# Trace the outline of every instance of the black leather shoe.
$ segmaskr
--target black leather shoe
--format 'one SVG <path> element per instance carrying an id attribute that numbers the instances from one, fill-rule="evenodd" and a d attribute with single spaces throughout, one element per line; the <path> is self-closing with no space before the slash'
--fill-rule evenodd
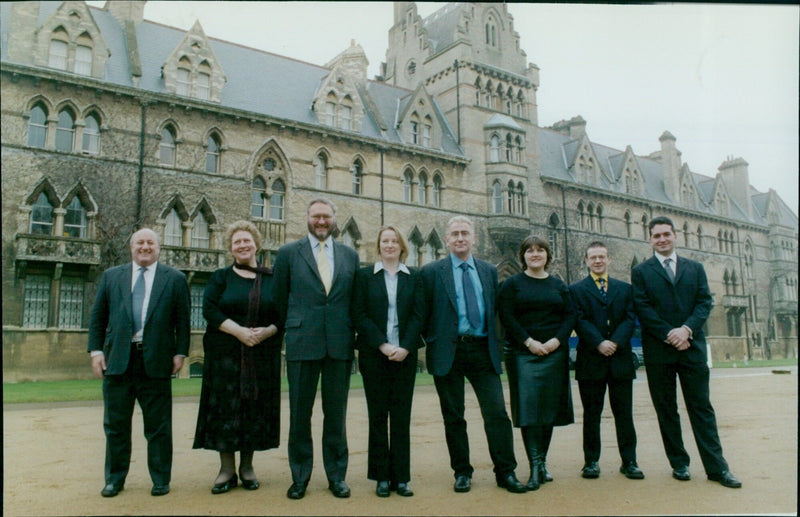
<path id="1" fill-rule="evenodd" d="M 457 475 L 454 485 L 454 491 L 460 493 L 470 492 L 471 486 L 471 477 L 466 475 Z"/>
<path id="2" fill-rule="evenodd" d="M 170 488 L 168 484 L 163 484 L 165 485 L 153 485 L 152 489 L 151 490 L 151 496 L 162 496 L 167 494 L 170 492 Z"/>
<path id="3" fill-rule="evenodd" d="M 527 492 L 526 486 L 521 483 L 515 476 L 514 472 L 510 472 L 501 478 L 497 479 L 497 484 L 498 486 L 507 490 L 512 493 L 523 493 Z"/>
<path id="4" fill-rule="evenodd" d="M 679 467 L 673 468 L 672 477 L 678 480 L 687 481 L 691 479 L 691 476 L 689 471 L 688 466 L 681 466 Z"/>
<path id="5" fill-rule="evenodd" d="M 329 482 L 329 489 L 335 497 L 340 498 L 346 498 L 350 497 L 350 490 L 346 483 L 342 480 L 336 481 Z"/>
<path id="6" fill-rule="evenodd" d="M 247 479 L 241 476 L 240 473 L 239 479 L 243 488 L 247 490 L 257 490 L 260 486 L 260 482 L 256 479 Z"/>
<path id="7" fill-rule="evenodd" d="M 411 489 L 408 483 L 398 483 L 396 489 L 397 494 L 404 497 L 410 497 L 414 495 L 414 493 Z"/>
<path id="8" fill-rule="evenodd" d="M 376 487 L 376 493 L 378 497 L 389 497 L 391 493 L 389 483 L 388 481 L 378 481 Z"/>
<path id="9" fill-rule="evenodd" d="M 305 496 L 306 490 L 306 484 L 297 483 L 293 483 L 290 487 L 287 492 L 287 496 L 289 499 L 293 499 L 297 500 L 301 499 Z"/>
<path id="10" fill-rule="evenodd" d="M 214 484 L 211 490 L 212 494 L 216 495 L 219 494 L 226 493 L 238 485 L 237 474 L 232 474 L 232 476 L 227 480 L 223 482 Z M 242 480 L 243 484 L 244 486 L 244 480 Z"/>
<path id="11" fill-rule="evenodd" d="M 724 486 L 730 488 L 741 488 L 742 484 L 730 471 L 726 470 L 719 473 L 709 474 L 707 476 L 708 479 L 712 481 L 718 482 Z"/>
<path id="12" fill-rule="evenodd" d="M 596 461 L 593 461 L 586 463 L 581 472 L 582 477 L 588 479 L 594 479 L 599 478 L 600 474 L 600 467 Z"/>
<path id="13" fill-rule="evenodd" d="M 107 484 L 101 491 L 101 495 L 104 497 L 115 497 L 119 492 L 123 490 L 123 485 Z"/>
<path id="14" fill-rule="evenodd" d="M 630 461 L 623 464 L 620 468 L 620 472 L 624 474 L 628 479 L 644 479 L 644 474 L 639 468 L 635 461 Z"/>

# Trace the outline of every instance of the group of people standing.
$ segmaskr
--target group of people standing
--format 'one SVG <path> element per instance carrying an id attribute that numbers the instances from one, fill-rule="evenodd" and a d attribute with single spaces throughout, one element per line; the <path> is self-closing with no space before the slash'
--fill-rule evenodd
<path id="1" fill-rule="evenodd" d="M 465 415 L 465 378 L 473 388 L 480 407 L 497 485 L 513 493 L 531 492 L 552 479 L 545 463 L 554 428 L 574 422 L 569 373 L 569 337 L 574 329 L 579 338 L 576 372 L 583 408 L 584 478 L 599 477 L 600 421 L 607 386 L 615 419 L 622 474 L 631 479 L 645 478 L 636 461 L 636 437 L 632 415 L 632 381 L 635 375 L 630 344 L 637 314 L 642 326 L 648 382 L 674 478 L 689 480 L 689 457 L 682 444 L 676 399 L 676 376 L 680 379 L 690 420 L 708 478 L 731 488 L 740 486 L 724 459 L 708 394 L 709 375 L 702 327 L 710 312 L 711 298 L 702 264 L 675 255 L 673 222 L 660 216 L 649 223 L 654 257 L 633 269 L 633 285 L 608 277 L 609 250 L 602 242 L 592 242 L 585 251 L 589 277 L 570 286 L 547 272 L 553 257 L 549 242 L 531 235 L 521 243 L 518 256 L 522 271 L 499 285 L 496 267 L 472 255 L 476 237 L 472 221 L 463 215 L 449 219 L 445 236 L 449 255 L 418 270 L 404 265 L 409 249 L 401 231 L 394 225 L 381 226 L 376 241 L 377 263 L 362 268 L 355 250 L 334 240 L 336 207 L 328 198 L 310 201 L 306 215 L 308 235 L 279 249 L 273 271 L 256 263 L 261 237 L 252 222 L 239 221 L 228 227 L 224 240 L 235 262 L 211 275 L 204 293 L 203 314 L 208 324 L 204 339 L 204 370 L 194 447 L 219 451 L 220 469 L 210 491 L 221 495 L 239 485 L 252 491 L 260 487 L 253 466 L 253 453 L 279 446 L 281 347 L 284 343 L 290 407 L 288 453 L 292 482 L 286 494 L 291 500 L 304 498 L 313 468 L 312 412 L 319 384 L 322 394 L 322 458 L 330 492 L 339 499 L 351 496 L 345 480 L 349 458 L 345 420 L 352 363 L 356 347 L 369 416 L 367 477 L 376 482 L 377 496 L 412 496 L 410 464 L 410 425 L 418 349 L 426 345 L 427 369 L 433 376 L 439 399 L 456 493 L 470 491 L 473 475 Z M 90 319 L 89 345 L 94 371 L 103 381 L 106 453 L 104 497 L 114 497 L 123 489 L 131 456 L 131 417 L 136 399 L 142 409 L 153 495 L 168 494 L 172 456 L 170 376 L 180 370 L 189 347 L 189 297 L 185 275 L 158 262 L 160 247 L 157 233 L 145 228 L 131 236 L 132 262 L 104 272 Z M 519 427 L 531 469 L 525 484 L 517 480 L 512 427 Z M 507 413 L 500 375 L 504 361 L 508 375 L 511 417 Z M 496 315 L 506 335 L 502 348 Z"/>

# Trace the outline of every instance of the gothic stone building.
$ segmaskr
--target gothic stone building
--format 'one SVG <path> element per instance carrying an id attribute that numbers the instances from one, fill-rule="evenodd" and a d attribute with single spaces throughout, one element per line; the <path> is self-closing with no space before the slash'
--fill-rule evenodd
<path id="1" fill-rule="evenodd" d="M 367 79 L 367 57 L 355 42 L 322 67 L 206 36 L 199 21 L 188 32 L 143 20 L 144 1 L 113 1 L 100 10 L 78 1 L 38 2 L 0 3 L 2 96 L 3 377 L 8 381 L 89 377 L 90 370 L 85 350 L 88 317 L 101 271 L 129 260 L 126 240 L 133 229 L 146 224 L 161 233 L 163 261 L 187 273 L 192 295 L 193 347 L 181 377 L 197 372 L 202 361 L 202 294 L 207 275 L 230 262 L 221 239 L 226 224 L 241 218 L 252 220 L 264 235 L 262 258 L 268 264 L 281 244 L 304 236 L 307 201 L 323 195 L 338 203 L 339 238 L 356 249 L 364 263 L 375 260 L 374 239 L 382 222 L 399 224 L 411 243 L 410 265 L 421 265 L 445 255 L 443 228 L 451 215 L 466 214 L 477 223 L 478 255 L 497 264 L 502 278 L 519 271 L 515 247 L 531 232 L 550 239 L 556 257 L 551 271 L 568 282 L 587 274 L 581 262 L 584 245 L 597 238 L 608 243 L 613 257 L 613 275 L 628 280 L 630 267 L 649 257 L 646 222 L 663 213 L 676 221 L 681 252 L 705 263 L 715 303 L 707 330 L 714 360 L 797 356 L 797 261 L 798 219 L 774 190 L 762 194 L 750 186 L 746 161 L 728 157 L 714 175 L 695 173 L 683 160 L 672 134 L 654 135 L 654 152 L 642 155 L 593 142 L 580 116 L 541 128 L 537 117 L 538 67 L 528 62 L 506 4 L 450 4 L 423 20 L 413 2 L 396 2 L 386 58 L 378 78 Z"/>

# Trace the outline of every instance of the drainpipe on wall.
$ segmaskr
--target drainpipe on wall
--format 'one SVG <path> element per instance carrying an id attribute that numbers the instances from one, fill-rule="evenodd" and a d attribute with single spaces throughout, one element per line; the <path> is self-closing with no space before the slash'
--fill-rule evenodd
<path id="1" fill-rule="evenodd" d="M 566 275 L 567 279 L 566 281 L 567 285 L 571 285 L 571 277 L 569 261 L 569 245 L 568 241 L 567 218 L 565 192 L 564 186 L 560 185 L 562 196 L 562 210 L 564 223 L 564 236 L 565 258 Z"/>
<path id="2" fill-rule="evenodd" d="M 460 105 L 460 90 L 459 86 L 460 82 L 459 77 L 459 63 L 457 59 L 454 61 L 454 65 L 456 74 L 456 84 L 457 106 L 456 110 L 457 112 L 457 142 L 460 147 L 461 141 L 461 128 Z"/>
<path id="3" fill-rule="evenodd" d="M 749 326 L 749 319 L 748 312 L 753 311 L 750 307 L 750 297 L 745 289 L 746 281 L 742 261 L 742 249 L 739 232 L 739 227 L 737 224 L 736 229 L 736 241 L 739 251 L 738 255 L 740 274 L 742 289 L 742 294 L 748 298 L 748 305 L 744 312 L 745 328 L 745 338 L 747 361 L 751 361 L 751 348 Z"/>
<path id="4" fill-rule="evenodd" d="M 380 150 L 380 210 L 381 226 L 385 225 L 384 224 L 384 150 L 382 147 Z"/>
<path id="5" fill-rule="evenodd" d="M 143 164 L 145 149 L 146 110 L 147 102 L 142 98 L 141 103 L 140 137 L 137 182 L 136 207 L 134 227 L 134 231 L 140 228 L 143 222 L 142 210 L 143 200 Z"/>

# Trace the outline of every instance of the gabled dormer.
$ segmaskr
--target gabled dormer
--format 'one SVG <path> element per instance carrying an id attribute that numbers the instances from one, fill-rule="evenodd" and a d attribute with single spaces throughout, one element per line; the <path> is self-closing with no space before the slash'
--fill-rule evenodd
<path id="1" fill-rule="evenodd" d="M 644 177 L 638 160 L 631 147 L 627 146 L 625 151 L 620 155 L 613 173 L 620 184 L 622 190 L 627 194 L 642 196 L 645 191 Z"/>
<path id="2" fill-rule="evenodd" d="M 589 185 L 598 185 L 603 172 L 588 136 L 584 133 L 573 143 L 572 152 L 566 155 L 567 165 L 576 182 Z M 577 143 L 577 146 L 573 145 Z"/>
<path id="3" fill-rule="evenodd" d="M 365 111 L 363 103 L 358 89 L 365 84 L 368 62 L 362 47 L 351 40 L 351 46 L 327 64 L 331 71 L 322 81 L 312 104 L 312 108 L 317 114 L 319 123 L 325 125 L 348 131 L 361 132 Z"/>
<path id="4" fill-rule="evenodd" d="M 84 2 L 68 1 L 61 4 L 56 10 L 35 32 L 34 61 L 36 65 L 100 79 L 104 77 L 105 64 L 110 56 L 110 51 L 88 7 Z"/>
<path id="5" fill-rule="evenodd" d="M 700 201 L 697 187 L 693 176 L 687 164 L 683 164 L 679 172 L 680 196 L 680 203 L 683 207 L 695 210 L 700 207 Z"/>
<path id="6" fill-rule="evenodd" d="M 222 90 L 227 80 L 223 70 L 199 22 L 196 22 L 166 60 L 162 67 L 162 75 L 167 92 L 185 97 L 192 97 L 203 101 L 220 102 Z"/>
<path id="7" fill-rule="evenodd" d="M 402 139 L 406 144 L 441 150 L 442 127 L 436 115 L 435 106 L 432 98 L 423 85 L 420 85 L 407 99 L 404 104 L 402 99 L 395 126 L 399 130 Z"/>
<path id="8" fill-rule="evenodd" d="M 717 214 L 726 217 L 730 216 L 730 202 L 731 202 L 729 193 L 725 183 L 720 175 L 717 175 L 711 195 L 711 204 Z"/>

